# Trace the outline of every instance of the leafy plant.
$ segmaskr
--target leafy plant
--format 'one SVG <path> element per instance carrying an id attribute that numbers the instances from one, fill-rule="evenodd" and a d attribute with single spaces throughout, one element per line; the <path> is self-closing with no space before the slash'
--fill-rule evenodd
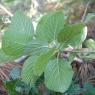
<path id="1" fill-rule="evenodd" d="M 6 90 L 7 88 L 8 94 L 13 95 L 20 95 L 20 93 L 19 93 L 15 90 L 16 86 L 16 84 L 17 80 L 13 80 L 15 81 L 7 82 L 6 81 L 5 85 Z"/>
<path id="2" fill-rule="evenodd" d="M 29 86 L 28 86 L 24 83 L 18 79 L 15 80 L 7 81 L 4 82 L 4 85 L 8 93 L 8 95 L 28 95 L 29 91 Z"/>
<path id="3" fill-rule="evenodd" d="M 95 93 L 95 87 L 90 83 L 85 83 L 83 88 L 81 88 L 79 84 L 73 83 L 70 87 L 66 93 L 70 95 L 77 95 L 81 94 L 86 95 L 94 95 Z"/>
<path id="4" fill-rule="evenodd" d="M 44 75 L 44 82 L 47 88 L 53 91 L 63 93 L 67 91 L 72 82 L 73 72 L 70 62 L 71 63 L 73 59 L 74 58 L 72 52 L 69 56 L 69 58 L 72 58 L 72 60 L 71 59 L 68 60 L 63 57 L 61 57 L 62 52 L 69 46 L 75 47 L 79 45 L 81 45 L 84 40 L 84 32 L 83 30 L 85 26 L 84 23 L 70 24 L 65 23 L 66 21 L 64 13 L 61 11 L 56 11 L 54 12 L 48 13 L 43 16 L 38 23 L 37 27 L 35 32 L 33 26 L 31 19 L 30 19 L 21 12 L 16 12 L 12 18 L 12 22 L 8 28 L 4 33 L 2 44 L 2 50 L 8 55 L 13 56 L 17 58 L 23 55 L 28 55 L 29 57 L 24 64 L 22 69 L 22 73 L 21 75 L 22 81 L 23 81 L 29 85 L 31 87 L 29 88 L 34 87 L 36 81 L 43 73 Z"/>

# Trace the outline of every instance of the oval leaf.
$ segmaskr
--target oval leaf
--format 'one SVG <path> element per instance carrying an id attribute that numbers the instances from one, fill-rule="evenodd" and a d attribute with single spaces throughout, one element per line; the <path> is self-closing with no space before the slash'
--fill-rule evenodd
<path id="1" fill-rule="evenodd" d="M 42 17 L 37 26 L 36 33 L 37 38 L 41 40 L 44 40 L 50 42 L 55 41 L 57 37 L 57 34 L 63 29 L 64 25 L 64 16 L 63 12 L 59 11 L 55 12 L 49 13 Z"/>
<path id="2" fill-rule="evenodd" d="M 60 60 L 55 59 L 53 60 L 51 60 L 47 65 L 45 69 L 45 83 L 46 85 L 49 89 L 54 91 L 63 93 L 67 90 L 68 90 L 69 87 L 72 81 L 73 73 L 72 69 L 69 63 L 67 62 L 69 61 L 64 60 L 62 60 L 58 59 Z"/>
<path id="3" fill-rule="evenodd" d="M 40 76 L 44 71 L 44 69 L 49 60 L 53 55 L 54 54 L 54 50 L 50 50 L 50 51 L 44 53 L 39 56 L 38 57 L 34 63 L 34 73 L 35 75 Z"/>
<path id="4" fill-rule="evenodd" d="M 4 34 L 2 46 L 5 53 L 6 53 L 13 56 L 20 56 L 22 55 L 25 48 L 28 42 L 32 40 L 33 36 L 33 32 L 34 32 L 33 26 L 31 20 L 32 19 L 30 19 L 21 12 L 16 12 L 12 19 L 12 23 L 11 24 L 7 30 Z"/>
<path id="5" fill-rule="evenodd" d="M 85 35 L 83 30 L 84 28 L 84 24 L 79 23 L 79 24 L 68 25 L 64 27 L 63 31 L 61 31 L 58 35 L 58 42 L 59 42 L 65 45 L 63 46 L 66 47 L 69 45 L 73 46 L 78 45 L 81 43 L 82 43 L 83 39 L 83 33 Z"/>

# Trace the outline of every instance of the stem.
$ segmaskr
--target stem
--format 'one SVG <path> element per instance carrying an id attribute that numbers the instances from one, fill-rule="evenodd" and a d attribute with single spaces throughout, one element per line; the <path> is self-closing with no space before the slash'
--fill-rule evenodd
<path id="1" fill-rule="evenodd" d="M 95 51 L 68 51 L 66 52 L 77 53 L 95 53 Z"/>
<path id="2" fill-rule="evenodd" d="M 82 17 L 81 22 L 83 22 L 86 16 L 87 10 L 90 3 L 90 0 L 87 4 Z"/>
<path id="3" fill-rule="evenodd" d="M 62 51 L 64 52 L 77 53 L 95 53 L 95 50 L 90 49 L 86 48 L 82 48 L 80 49 L 75 49 L 69 50 L 69 49 Z"/>

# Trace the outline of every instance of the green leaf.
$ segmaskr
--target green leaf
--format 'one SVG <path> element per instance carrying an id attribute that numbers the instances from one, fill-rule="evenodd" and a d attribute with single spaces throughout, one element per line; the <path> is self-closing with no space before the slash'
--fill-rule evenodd
<path id="1" fill-rule="evenodd" d="M 85 91 L 86 95 L 94 95 L 95 95 L 95 87 L 90 83 L 85 83 L 84 88 L 84 90 L 87 90 Z M 89 93 L 90 94 L 88 94 L 88 93 Z"/>
<path id="2" fill-rule="evenodd" d="M 95 17 L 95 13 L 88 13 L 84 22 L 87 23 L 94 19 Z"/>
<path id="3" fill-rule="evenodd" d="M 84 40 L 83 35 L 84 34 L 83 31 L 84 25 L 80 23 L 78 24 L 68 25 L 64 27 L 64 29 L 59 33 L 57 39 L 58 37 L 58 42 L 62 43 L 66 48 L 69 44 L 70 45 L 72 46 L 79 45 L 81 42 L 82 44 L 83 38 Z"/>
<path id="4" fill-rule="evenodd" d="M 84 42 L 87 36 L 87 32 L 88 32 L 87 26 L 86 25 L 83 29 L 83 33 L 81 37 L 81 42 Z"/>
<path id="5" fill-rule="evenodd" d="M 34 63 L 34 74 L 38 76 L 40 76 L 44 71 L 44 69 L 49 60 L 54 54 L 54 50 L 50 50 L 50 51 L 43 53 L 39 56 L 37 58 L 35 62 Z"/>
<path id="6" fill-rule="evenodd" d="M 34 55 L 38 55 L 42 53 L 43 52 L 45 52 L 49 50 L 48 47 L 48 43 L 44 41 L 41 41 L 36 39 L 34 40 L 33 40 L 29 43 L 28 44 L 25 49 L 24 54 L 28 54 L 32 55 L 30 54 Z"/>
<path id="7" fill-rule="evenodd" d="M 14 80 L 10 81 L 6 81 L 4 85 L 7 90 L 8 94 L 9 95 L 22 95 L 20 93 L 16 91 L 16 85 L 18 81 L 19 80 Z"/>
<path id="8" fill-rule="evenodd" d="M 15 90 L 16 85 L 17 81 L 18 80 L 14 80 L 12 81 L 6 81 L 5 84 L 5 88 L 8 90 Z"/>
<path id="9" fill-rule="evenodd" d="M 83 92 L 83 88 L 81 88 L 79 84 L 75 83 L 72 83 L 70 87 L 66 93 L 68 95 L 78 95 Z"/>
<path id="10" fill-rule="evenodd" d="M 33 26 L 31 20 L 32 19 L 30 19 L 21 12 L 17 11 L 19 12 L 16 12 L 12 19 L 12 23 L 11 24 L 8 28 L 6 32 L 4 34 L 2 46 L 5 53 L 13 56 L 19 56 L 23 55 L 24 50 L 28 42 L 30 42 L 33 38 L 33 33 L 34 31 Z"/>
<path id="11" fill-rule="evenodd" d="M 63 12 L 59 11 L 55 12 L 49 13 L 42 17 L 37 26 L 36 32 L 36 36 L 38 39 L 50 42 L 55 41 L 57 39 L 57 35 L 64 27 L 64 16 Z"/>
<path id="12" fill-rule="evenodd" d="M 35 55 L 33 58 L 33 56 L 29 58 L 28 58 L 24 64 L 22 69 L 21 78 L 22 76 L 22 81 L 23 81 L 27 84 L 31 86 L 29 87 L 34 86 L 35 83 L 37 79 L 37 75 L 36 77 L 33 72 L 34 62 L 36 59 Z"/>
<path id="13" fill-rule="evenodd" d="M 5 62 L 9 62 L 14 60 L 18 57 L 10 56 L 5 53 L 4 52 L 1 48 L 0 51 L 0 63 Z"/>
<path id="14" fill-rule="evenodd" d="M 90 49 L 95 49 L 95 41 L 92 39 L 88 39 L 87 41 L 86 39 L 85 46 Z"/>
<path id="15" fill-rule="evenodd" d="M 72 81 L 73 73 L 73 71 L 71 67 L 69 62 L 68 61 L 59 59 L 60 60 L 55 59 L 53 60 L 51 60 L 47 65 L 45 69 L 45 75 L 44 73 L 45 77 L 45 83 L 48 89 L 49 88 L 51 90 L 58 92 L 64 93 L 67 89 L 68 90 L 69 87 Z"/>

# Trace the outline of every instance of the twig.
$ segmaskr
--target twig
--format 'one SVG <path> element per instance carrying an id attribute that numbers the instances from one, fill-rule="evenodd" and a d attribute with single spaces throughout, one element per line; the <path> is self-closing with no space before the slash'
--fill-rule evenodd
<path id="1" fill-rule="evenodd" d="M 83 22 L 85 18 L 87 11 L 88 7 L 90 3 L 90 0 L 87 4 L 82 17 L 81 22 Z"/>
<path id="2" fill-rule="evenodd" d="M 76 49 L 69 50 L 69 49 L 62 51 L 64 52 L 77 53 L 95 53 L 95 50 L 90 49 L 86 48 L 81 48 L 83 49 L 74 50 Z"/>
<path id="3" fill-rule="evenodd" d="M 72 53 L 95 53 L 95 51 L 69 51 Z"/>
<path id="4" fill-rule="evenodd" d="M 1 4 L 0 5 L 0 9 L 1 9 L 10 16 L 12 17 L 14 15 L 9 11 Z"/>

